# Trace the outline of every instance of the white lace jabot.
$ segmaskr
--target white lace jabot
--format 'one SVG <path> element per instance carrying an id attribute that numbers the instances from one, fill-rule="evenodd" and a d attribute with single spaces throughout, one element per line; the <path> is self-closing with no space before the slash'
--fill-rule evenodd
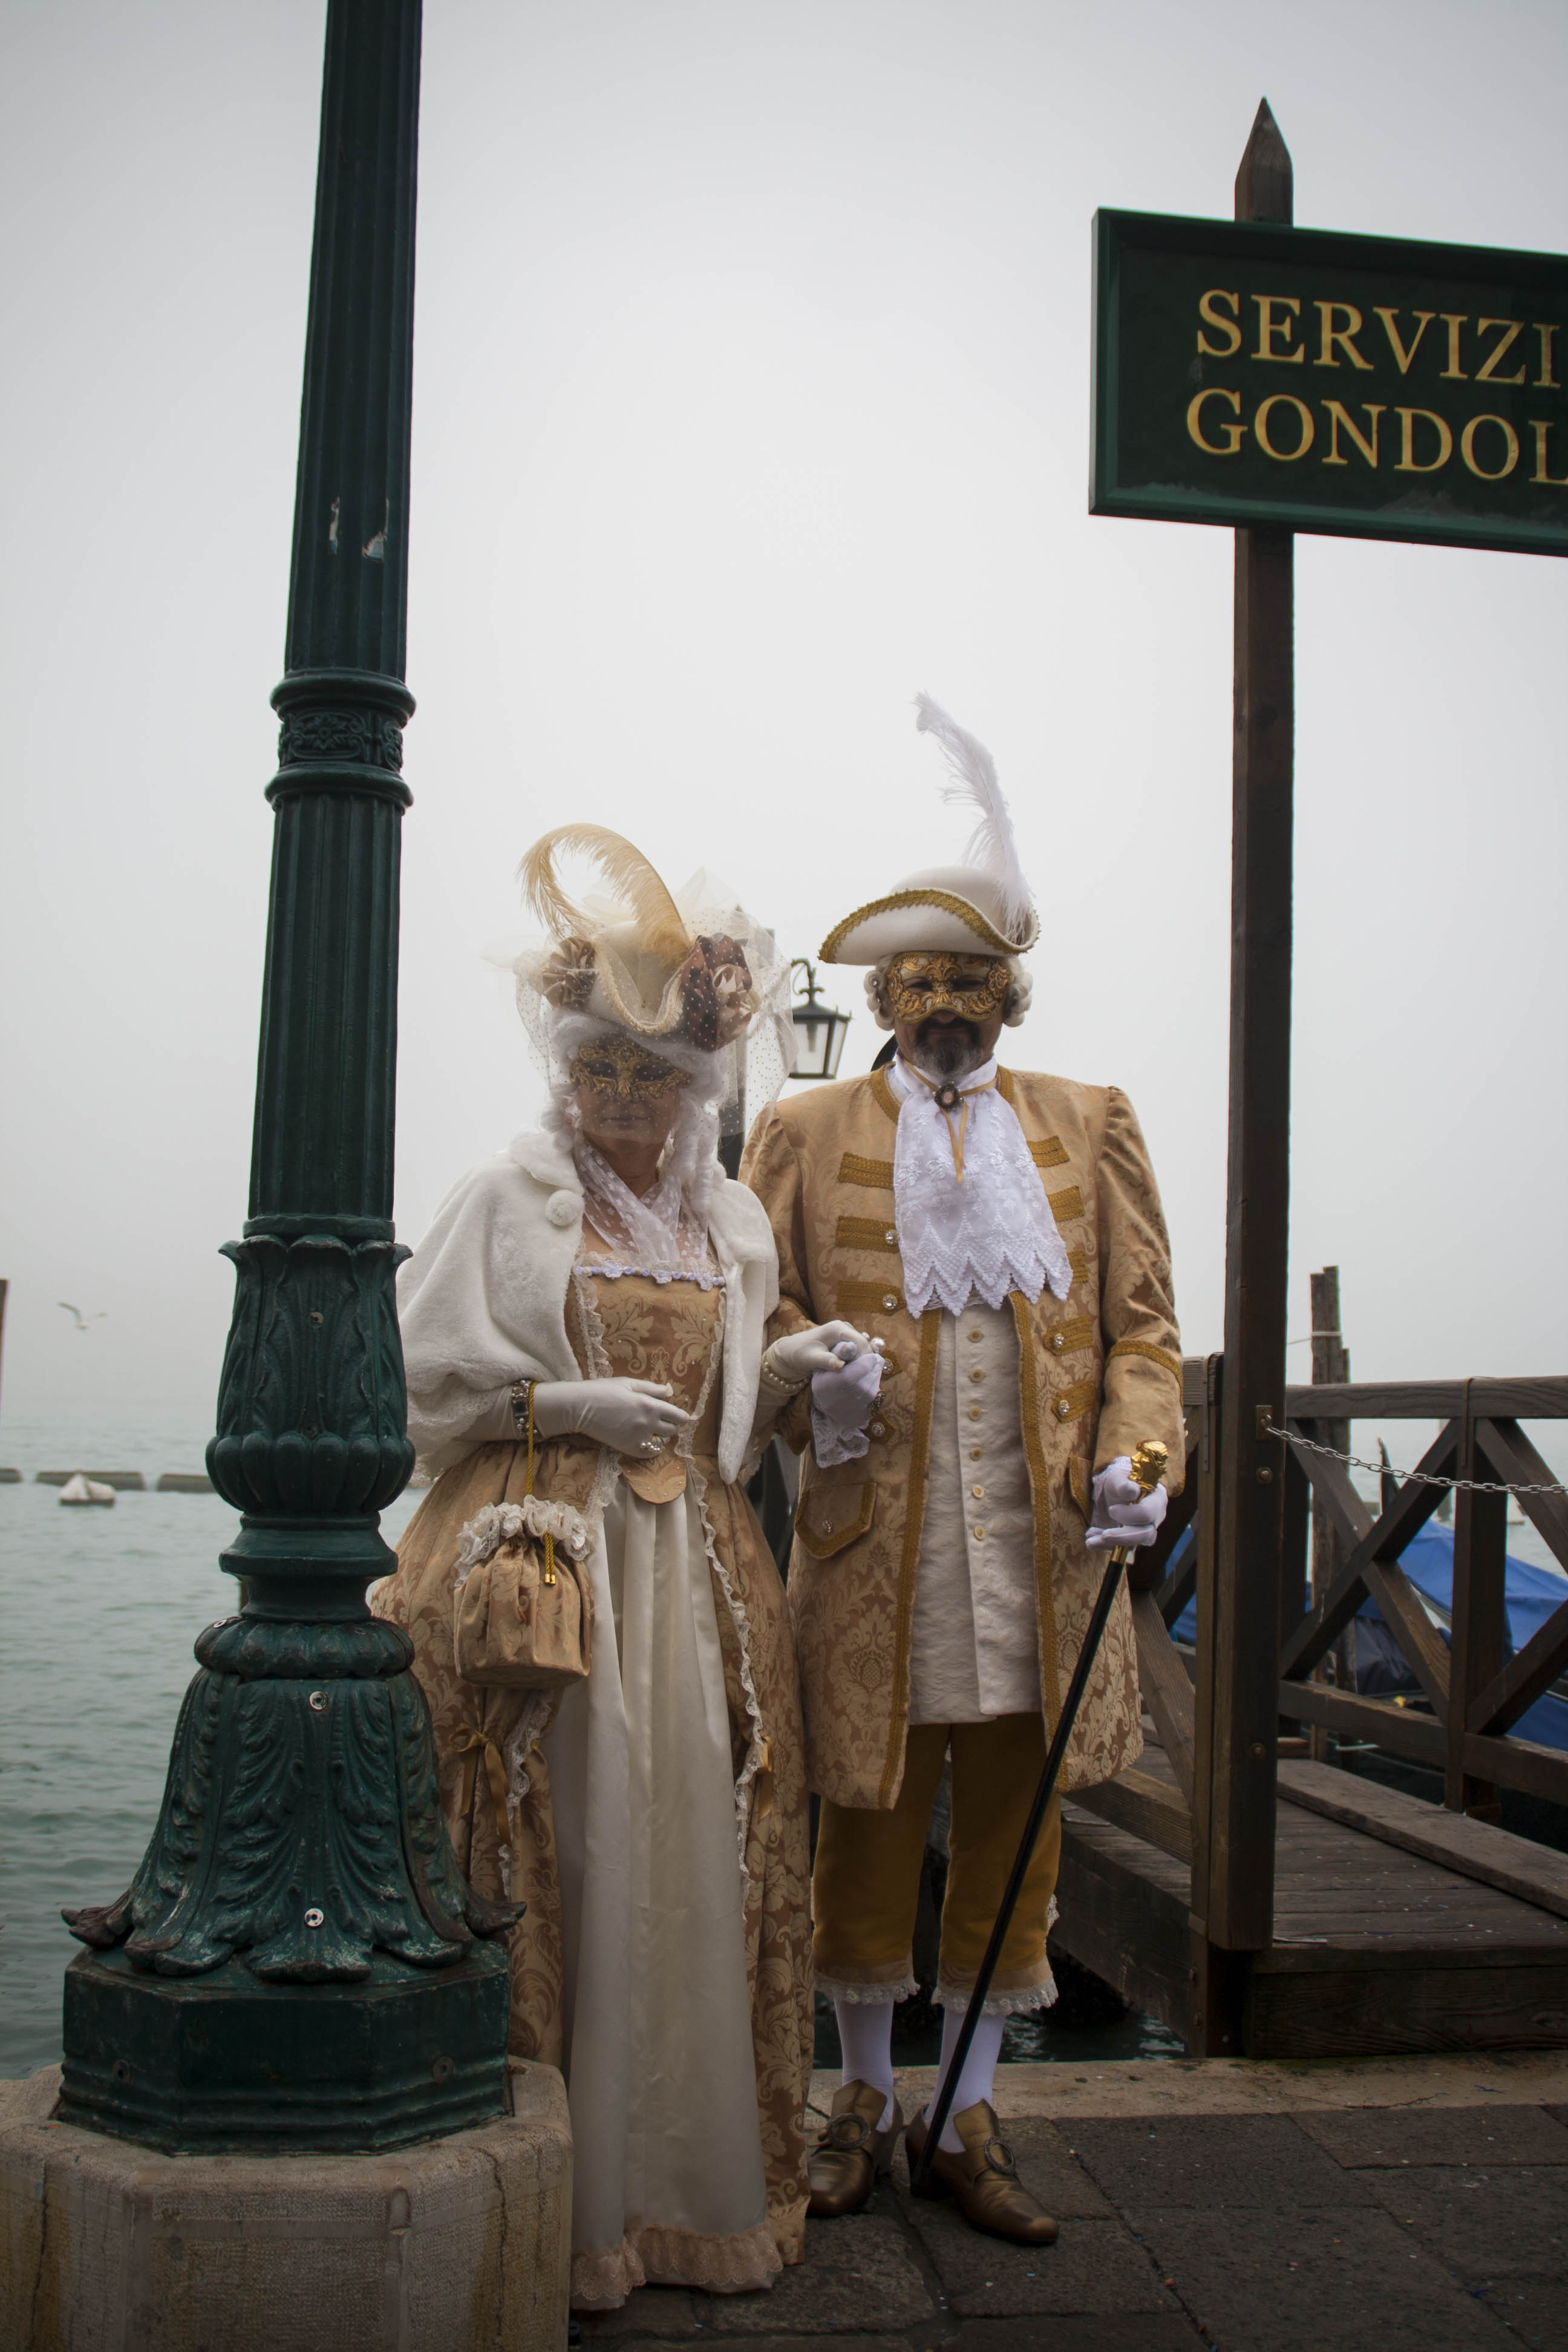
<path id="1" fill-rule="evenodd" d="M 967 1117 L 940 1109 L 930 1084 L 905 1068 L 900 1056 L 889 1066 L 889 1079 L 900 1102 L 894 1158 L 895 1213 L 908 1311 L 918 1316 L 934 1300 L 950 1313 L 959 1314 L 973 1297 L 996 1308 L 1015 1288 L 1033 1303 L 1047 1286 L 1058 1299 L 1066 1297 L 1072 1277 L 1067 1254 L 1016 1115 L 997 1088 L 994 1058 L 957 1082 Z M 954 1145 L 963 1120 L 962 1160 Z"/>

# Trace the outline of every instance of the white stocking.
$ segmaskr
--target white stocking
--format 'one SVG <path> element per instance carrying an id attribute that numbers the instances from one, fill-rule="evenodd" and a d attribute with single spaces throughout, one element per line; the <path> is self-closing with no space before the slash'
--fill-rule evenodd
<path id="1" fill-rule="evenodd" d="M 981 2100 L 994 2105 L 994 2078 L 1006 2021 L 1005 2015 L 981 2014 L 954 2094 L 939 2146 L 947 2152 L 960 2153 L 963 2146 L 952 2118 Z M 942 2040 L 937 2089 L 946 2078 L 964 2019 L 964 2007 L 944 2009 Z M 924 2111 L 928 2126 L 934 2110 L 936 2093 Z"/>
<path id="2" fill-rule="evenodd" d="M 890 2050 L 894 2004 L 891 1999 L 878 2002 L 850 2001 L 837 1998 L 835 2005 L 842 2054 L 841 2083 L 858 2080 L 886 2092 L 886 2102 L 879 2128 L 886 2128 L 891 2120 L 893 2102 L 893 2073 Z"/>

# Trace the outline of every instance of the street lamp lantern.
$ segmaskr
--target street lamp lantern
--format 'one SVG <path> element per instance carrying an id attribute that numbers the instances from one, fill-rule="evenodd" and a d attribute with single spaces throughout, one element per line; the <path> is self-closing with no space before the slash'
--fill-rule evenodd
<path id="1" fill-rule="evenodd" d="M 815 967 L 804 959 L 795 959 L 790 971 L 804 973 L 805 1001 L 792 1005 L 792 1019 L 795 1024 L 796 1054 L 793 1075 L 795 1078 L 835 1080 L 850 1017 L 821 1003 Z"/>

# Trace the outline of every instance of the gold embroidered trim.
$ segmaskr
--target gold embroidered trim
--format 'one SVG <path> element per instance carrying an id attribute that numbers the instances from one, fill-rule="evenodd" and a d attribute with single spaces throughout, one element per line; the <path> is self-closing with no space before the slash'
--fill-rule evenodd
<path id="1" fill-rule="evenodd" d="M 1053 1394 L 1050 1404 L 1051 1417 L 1064 1423 L 1080 1418 L 1097 1406 L 1100 1391 L 1099 1380 L 1089 1378 L 1075 1382 Z"/>
<path id="2" fill-rule="evenodd" d="M 1050 1328 L 1045 1334 L 1047 1347 L 1054 1355 L 1078 1351 L 1091 1346 L 1095 1323 L 1090 1316 L 1083 1316 L 1068 1319 Z M 1057 1344 L 1059 1338 L 1061 1344 L 1059 1349 Z"/>
<path id="3" fill-rule="evenodd" d="M 836 1312 L 840 1317 L 852 1318 L 858 1315 L 883 1316 L 901 1312 L 904 1305 L 901 1290 L 891 1281 L 879 1282 L 852 1277 L 842 1281 L 837 1286 Z"/>
<path id="4" fill-rule="evenodd" d="M 858 925 L 876 915 L 924 906 L 948 913 L 968 925 L 986 948 L 1006 956 L 1026 951 L 1038 938 L 1038 919 L 1031 909 L 1028 937 L 1016 942 L 1005 938 L 975 906 L 955 894 L 936 888 L 920 888 L 899 891 L 857 908 L 832 929 L 818 950 L 818 961 L 835 962 L 838 946 Z"/>
<path id="5" fill-rule="evenodd" d="M 1067 1164 L 1068 1160 L 1068 1154 L 1059 1137 L 1053 1136 L 1043 1139 L 1031 1141 L 1028 1145 L 1030 1155 L 1037 1167 L 1043 1169 Z"/>
<path id="6" fill-rule="evenodd" d="M 893 1185 L 893 1162 L 867 1158 L 847 1151 L 841 1159 L 838 1173 L 838 1182 L 868 1188 L 891 1190 Z"/>
<path id="7" fill-rule="evenodd" d="M 942 1309 L 932 1307 L 921 1316 L 914 1427 L 906 1492 L 904 1543 L 900 1566 L 889 1742 L 879 1794 L 879 1809 L 891 1810 L 900 1779 L 908 1728 L 909 1690 L 914 1587 L 922 1528 Z M 1015 1312 L 1028 1311 L 1021 1295 L 1014 1293 Z"/>
<path id="8" fill-rule="evenodd" d="M 884 1220 L 852 1216 L 839 1216 L 836 1226 L 835 1242 L 836 1245 L 896 1255 L 899 1248 L 896 1228 Z"/>
<path id="9" fill-rule="evenodd" d="M 1081 1192 L 1078 1186 L 1074 1185 L 1054 1193 L 1047 1194 L 1047 1201 L 1053 1216 L 1058 1223 L 1082 1218 L 1085 1213 Z"/>
<path id="10" fill-rule="evenodd" d="M 896 1125 L 899 1118 L 900 1106 L 892 1090 L 884 1066 L 870 1073 L 870 1084 L 873 1096 L 885 1115 Z"/>
<path id="11" fill-rule="evenodd" d="M 1074 1280 L 1080 1283 L 1088 1280 L 1089 1253 L 1084 1247 L 1068 1251 L 1068 1260 Z"/>
<path id="12" fill-rule="evenodd" d="M 1181 1361 L 1175 1356 L 1153 1344 L 1131 1339 L 1123 1339 L 1113 1344 L 1108 1353 L 1107 1363 L 1119 1357 L 1132 1355 L 1142 1357 L 1160 1366 L 1181 1383 L 1184 1376 Z"/>
<path id="13" fill-rule="evenodd" d="M 1036 1585 L 1042 1690 L 1048 1733 L 1059 1718 L 1061 1708 L 1054 1600 L 1047 1465 L 1042 1436 L 1038 1383 L 1029 1303 L 1015 1289 L 1009 1296 L 1017 1334 L 1020 1372 L 1020 1414 L 1033 1507 Z"/>

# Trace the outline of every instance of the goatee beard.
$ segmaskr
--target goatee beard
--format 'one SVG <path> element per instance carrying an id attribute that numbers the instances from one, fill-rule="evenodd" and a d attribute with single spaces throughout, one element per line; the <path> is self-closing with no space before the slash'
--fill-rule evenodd
<path id="1" fill-rule="evenodd" d="M 942 1081 L 960 1079 L 983 1065 L 987 1056 L 982 1049 L 976 1031 L 967 1022 L 961 1024 L 932 1026 L 921 1032 L 910 1058 L 916 1068 L 927 1076 Z"/>

